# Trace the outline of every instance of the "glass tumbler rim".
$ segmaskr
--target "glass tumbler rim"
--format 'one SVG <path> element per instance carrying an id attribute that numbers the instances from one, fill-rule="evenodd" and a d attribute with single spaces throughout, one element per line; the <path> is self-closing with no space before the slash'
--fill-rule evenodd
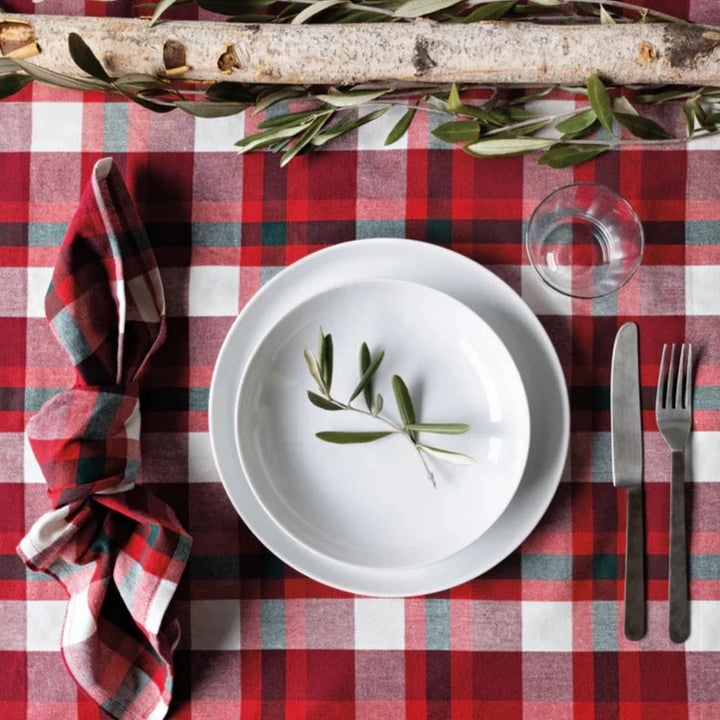
<path id="1" fill-rule="evenodd" d="M 552 190 L 543 197 L 532 212 L 525 229 L 525 249 L 531 265 L 544 284 L 556 291 L 568 297 L 583 299 L 592 299 L 606 296 L 618 291 L 630 281 L 640 267 L 644 253 L 645 242 L 643 225 L 637 212 L 630 202 L 614 189 L 605 184 L 588 181 L 567 183 Z M 637 230 L 637 255 L 630 270 L 617 285 L 601 292 L 590 291 L 583 293 L 559 285 L 550 278 L 544 271 L 542 266 L 533 255 L 532 246 L 538 245 L 537 240 L 533 241 L 531 234 L 533 224 L 542 208 L 552 197 L 564 191 L 582 187 L 588 187 L 607 193 L 617 202 L 628 210 L 632 221 Z"/>

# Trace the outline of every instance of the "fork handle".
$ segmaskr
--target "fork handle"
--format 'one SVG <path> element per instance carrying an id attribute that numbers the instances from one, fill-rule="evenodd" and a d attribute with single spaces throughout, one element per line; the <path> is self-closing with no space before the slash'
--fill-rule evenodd
<path id="1" fill-rule="evenodd" d="M 690 636 L 690 624 L 688 598 L 687 563 L 685 514 L 685 488 L 684 483 L 685 465 L 684 450 L 672 451 L 672 463 L 670 513 L 669 581 L 669 638 L 676 643 L 682 643 Z"/>
<path id="2" fill-rule="evenodd" d="M 631 640 L 640 640 L 645 634 L 645 602 L 644 541 L 643 492 L 642 485 L 627 489 L 626 549 L 624 629 L 626 637 Z"/>

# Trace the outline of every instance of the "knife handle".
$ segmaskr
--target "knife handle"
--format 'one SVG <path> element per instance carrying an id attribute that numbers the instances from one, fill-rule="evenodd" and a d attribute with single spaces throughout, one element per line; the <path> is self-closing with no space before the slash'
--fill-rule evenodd
<path id="1" fill-rule="evenodd" d="M 684 476 L 685 470 L 684 451 L 672 451 L 671 499 L 670 506 L 669 588 L 669 632 L 671 640 L 676 643 L 682 643 L 690 636 L 690 623 L 688 599 L 687 560 L 685 514 L 685 497 Z"/>
<path id="2" fill-rule="evenodd" d="M 626 637 L 631 640 L 640 640 L 646 633 L 645 617 L 645 587 L 644 554 L 644 519 L 642 486 L 627 489 L 626 559 L 625 574 L 625 606 L 624 629 Z"/>

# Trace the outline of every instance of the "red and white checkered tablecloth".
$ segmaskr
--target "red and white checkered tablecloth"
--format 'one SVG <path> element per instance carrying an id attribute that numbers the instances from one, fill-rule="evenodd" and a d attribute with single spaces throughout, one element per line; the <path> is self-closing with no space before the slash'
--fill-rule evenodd
<path id="1" fill-rule="evenodd" d="M 58 584 L 26 570 L 14 550 L 31 525 L 49 506 L 44 481 L 24 437 L 25 424 L 48 398 L 73 383 L 74 373 L 44 319 L 43 300 L 59 246 L 97 159 L 113 156 L 137 204 L 160 267 L 168 306 L 167 339 L 147 368 L 142 391 L 142 481 L 171 506 L 194 539 L 190 562 L 171 607 L 182 627 L 170 717 L 175 719 L 440 720 L 611 720 L 718 720 L 720 712 L 720 139 L 659 151 L 625 149 L 573 169 L 558 171 L 538 166 L 533 156 L 478 161 L 431 138 L 429 114 L 418 115 L 406 138 L 386 149 L 382 141 L 402 111 L 362 128 L 359 133 L 280 169 L 277 156 L 260 152 L 237 157 L 232 144 L 260 118 L 195 119 L 178 111 L 158 116 L 121 100 L 31 86 L 0 104 L 0 720 L 88 720 L 105 716 L 77 689 L 62 664 L 58 643 L 67 600 Z M 447 592 L 407 599 L 359 598 L 310 580 L 278 560 L 247 530 L 227 499 L 212 460 L 208 435 L 208 392 L 218 349 L 238 312 L 268 278 L 293 261 L 330 244 L 377 236 L 414 238 L 452 248 L 489 268 L 519 292 L 540 319 L 555 345 L 569 384 L 572 428 L 569 465 L 549 510 L 524 544 L 488 573 Z M 524 222 L 549 190 L 571 181 L 596 181 L 614 188 L 631 202 L 643 221 L 647 244 L 641 271 L 616 295 L 594 301 L 572 300 L 542 288 L 529 265 L 521 243 Z M 622 632 L 625 502 L 611 478 L 609 419 L 610 358 L 615 330 L 628 319 L 640 323 L 647 524 L 648 634 L 640 643 L 628 642 Z M 652 413 L 661 344 L 685 339 L 695 344 L 699 357 L 692 443 L 692 482 L 688 484 L 692 633 L 685 645 L 672 645 L 667 634 L 667 563 L 670 459 Z M 129 2 L 45 0 L 36 12 L 131 14 Z M 720 9 L 714 0 L 658 0 L 653 7 L 720 26 Z M 3 9 L 32 12 L 30 0 L 8 0 Z"/>

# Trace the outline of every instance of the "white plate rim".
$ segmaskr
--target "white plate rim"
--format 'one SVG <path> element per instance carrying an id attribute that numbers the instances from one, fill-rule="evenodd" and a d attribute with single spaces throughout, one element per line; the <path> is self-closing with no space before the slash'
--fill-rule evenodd
<path id="1" fill-rule="evenodd" d="M 471 322 L 476 322 L 498 346 L 508 364 L 507 373 L 512 376 L 517 386 L 515 391 L 522 406 L 518 412 L 521 416 L 520 443 L 516 452 L 518 463 L 514 473 L 510 478 L 512 490 L 502 508 L 489 523 L 476 531 L 471 540 L 455 548 L 450 554 L 454 554 L 476 540 L 497 521 L 510 503 L 516 492 L 525 471 L 530 443 L 530 413 L 525 386 L 514 359 L 494 329 L 475 312 L 450 294 L 436 288 L 406 280 L 398 280 L 390 278 L 360 280 L 343 283 L 319 290 L 293 307 L 268 328 L 248 356 L 241 373 L 235 397 L 235 441 L 242 471 L 255 498 L 266 514 L 287 534 L 297 543 L 304 545 L 308 551 L 317 553 L 339 562 L 384 569 L 395 570 L 413 566 L 418 567 L 436 562 L 444 556 L 406 564 L 394 564 L 390 563 L 373 566 L 367 562 L 359 562 L 341 558 L 314 547 L 302 538 L 297 536 L 274 515 L 263 499 L 262 494 L 248 471 L 247 465 L 243 456 L 239 430 L 240 418 L 244 416 L 240 409 L 242 392 L 250 369 L 257 360 L 257 356 L 260 349 L 278 325 L 286 320 L 288 316 L 306 303 L 318 300 L 331 293 L 351 287 L 371 283 L 389 283 L 402 286 L 411 286 L 413 291 L 419 290 L 442 296 L 462 313 L 472 317 Z"/>
<path id="2" fill-rule="evenodd" d="M 551 341 L 539 320 L 516 292 L 497 276 L 471 259 L 445 247 L 421 241 L 398 238 L 368 238 L 339 243 L 319 250 L 285 268 L 266 283 L 246 304 L 227 333 L 217 357 L 210 388 L 208 412 L 210 444 L 220 479 L 231 502 L 246 525 L 271 552 L 304 575 L 334 588 L 356 594 L 383 597 L 408 597 L 443 591 L 485 573 L 511 554 L 530 534 L 547 510 L 563 475 L 568 455 L 570 432 L 568 393 L 561 365 Z M 250 488 L 244 486 L 233 436 L 234 393 L 221 390 L 226 379 L 240 363 L 231 354 L 248 343 L 249 326 L 262 323 L 263 304 L 276 305 L 289 301 L 282 286 L 307 283 L 309 275 L 315 280 L 333 264 L 352 268 L 351 276 L 359 278 L 390 277 L 428 283 L 463 301 L 462 292 L 467 292 L 472 301 L 476 286 L 491 287 L 502 297 L 495 310 L 504 309 L 524 333 L 530 333 L 547 365 L 548 381 L 555 385 L 547 399 L 555 403 L 556 423 L 542 423 L 555 431 L 557 443 L 548 443 L 545 473 L 523 488 L 524 477 L 505 515 L 477 541 L 458 553 L 431 565 L 388 572 L 346 565 L 308 551 L 283 534 L 257 503 Z M 507 517 L 514 504 L 521 504 L 522 522 L 508 522 Z M 533 403 L 529 396 L 531 419 L 531 453 L 535 433 L 533 429 Z M 297 302 L 312 293 L 309 284 L 306 292 L 291 302 Z M 469 287 L 457 289 L 462 280 Z M 256 330 L 258 342 L 264 332 Z M 544 383 L 539 383 L 541 392 L 547 389 Z M 425 264 L 412 265 L 422 259 L 426 260 Z M 253 343 L 245 352 L 249 357 Z M 223 431 L 231 437 L 222 439 Z"/>

